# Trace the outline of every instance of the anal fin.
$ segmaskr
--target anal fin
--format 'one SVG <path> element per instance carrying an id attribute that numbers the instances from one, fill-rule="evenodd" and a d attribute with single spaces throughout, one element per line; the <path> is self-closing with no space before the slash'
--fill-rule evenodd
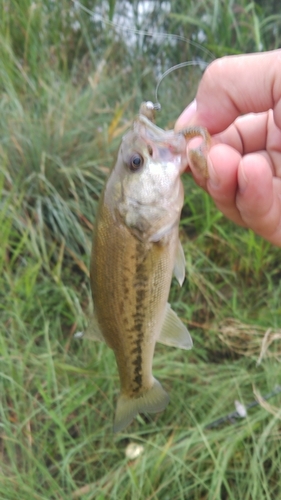
<path id="1" fill-rule="evenodd" d="M 191 349 L 193 346 L 193 342 L 189 332 L 185 325 L 181 321 L 178 317 L 176 313 L 172 310 L 169 303 L 167 303 L 166 308 L 164 323 L 159 337 L 157 341 L 163 344 L 187 350 Z"/>

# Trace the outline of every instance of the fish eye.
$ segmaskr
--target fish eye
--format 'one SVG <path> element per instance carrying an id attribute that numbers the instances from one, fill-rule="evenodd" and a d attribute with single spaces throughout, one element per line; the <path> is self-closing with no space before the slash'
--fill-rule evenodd
<path id="1" fill-rule="evenodd" d="M 139 154 L 138 153 L 134 153 L 131 157 L 129 161 L 129 167 L 132 172 L 139 170 L 142 166 L 144 161 L 143 157 Z"/>

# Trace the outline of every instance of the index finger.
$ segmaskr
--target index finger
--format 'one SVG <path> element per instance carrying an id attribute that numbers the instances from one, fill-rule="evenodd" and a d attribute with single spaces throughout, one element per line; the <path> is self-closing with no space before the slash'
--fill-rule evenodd
<path id="1" fill-rule="evenodd" d="M 193 110 L 188 107 L 181 115 L 176 123 L 175 129 L 179 130 L 187 126 L 199 125 L 207 128 L 211 135 L 223 131 L 240 115 L 252 112 L 257 113 L 273 109 L 275 123 L 281 128 L 281 49 L 269 52 L 236 56 L 227 56 L 216 60 L 208 66 L 201 80 L 196 97 L 197 108 L 193 104 Z"/>

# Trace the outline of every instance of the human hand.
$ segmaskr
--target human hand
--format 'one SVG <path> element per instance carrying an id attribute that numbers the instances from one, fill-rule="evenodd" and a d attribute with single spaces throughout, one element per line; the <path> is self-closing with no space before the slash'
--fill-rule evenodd
<path id="1" fill-rule="evenodd" d="M 205 179 L 190 165 L 195 181 L 211 195 L 219 209 L 229 218 L 239 225 L 250 228 L 270 242 L 281 247 L 281 49 L 271 52 L 225 57 L 212 62 L 202 77 L 195 100 L 185 110 L 176 122 L 175 130 L 179 131 L 190 126 L 199 126 L 206 127 L 212 136 L 212 145 L 207 155 L 209 178 Z M 190 141 L 188 147 L 194 147 Z"/>

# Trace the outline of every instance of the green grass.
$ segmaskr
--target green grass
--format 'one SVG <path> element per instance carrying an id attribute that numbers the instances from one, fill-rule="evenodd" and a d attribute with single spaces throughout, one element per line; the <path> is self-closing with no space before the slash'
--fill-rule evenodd
<path id="1" fill-rule="evenodd" d="M 152 99 L 155 86 L 155 62 L 161 52 L 163 70 L 181 59 L 196 56 L 198 49 L 178 44 L 159 47 L 143 38 L 135 54 L 129 52 L 115 30 L 92 22 L 86 12 L 71 9 L 68 2 L 39 2 L 3 0 L 0 4 L 1 81 L 0 150 L 0 498 L 4 500 L 116 499 L 121 500 L 271 500 L 281 496 L 281 454 L 280 395 L 250 410 L 246 418 L 211 429 L 205 429 L 210 422 L 234 410 L 234 400 L 247 404 L 254 399 L 254 390 L 266 395 L 280 382 L 280 316 L 280 251 L 253 234 L 228 222 L 215 208 L 210 200 L 187 175 L 184 180 L 185 200 L 180 231 L 186 256 L 187 278 L 182 288 L 173 282 L 171 293 L 173 307 L 190 328 L 195 348 L 188 353 L 157 344 L 153 371 L 170 394 L 171 402 L 164 413 L 150 417 L 139 416 L 124 433 L 112 435 L 112 423 L 119 384 L 113 352 L 104 345 L 72 338 L 75 332 L 85 327 L 90 298 L 88 274 L 91 237 L 98 197 L 122 136 L 143 98 Z M 268 3 L 263 7 L 241 1 L 237 12 L 232 3 L 208 2 L 189 2 L 188 9 L 178 0 L 171 17 L 167 15 L 159 31 L 176 29 L 195 40 L 199 25 L 209 35 L 206 45 L 216 56 L 226 52 L 257 49 L 259 39 L 266 49 L 280 45 L 280 17 Z M 185 69 L 170 75 L 161 85 L 159 97 L 163 107 L 159 125 L 170 126 L 194 92 L 200 73 L 189 68 L 187 87 Z M 124 452 L 131 441 L 143 445 L 143 452 L 137 459 L 128 459 Z M 108 2 L 109 19 L 122 7 L 121 2 Z M 147 21 L 147 30 L 155 22 L 156 8 Z M 79 21 L 80 29 L 76 32 L 72 27 L 73 21 Z M 83 3 L 88 8 L 99 6 L 99 2 Z M 208 16 L 202 20 L 203 4 Z"/>

